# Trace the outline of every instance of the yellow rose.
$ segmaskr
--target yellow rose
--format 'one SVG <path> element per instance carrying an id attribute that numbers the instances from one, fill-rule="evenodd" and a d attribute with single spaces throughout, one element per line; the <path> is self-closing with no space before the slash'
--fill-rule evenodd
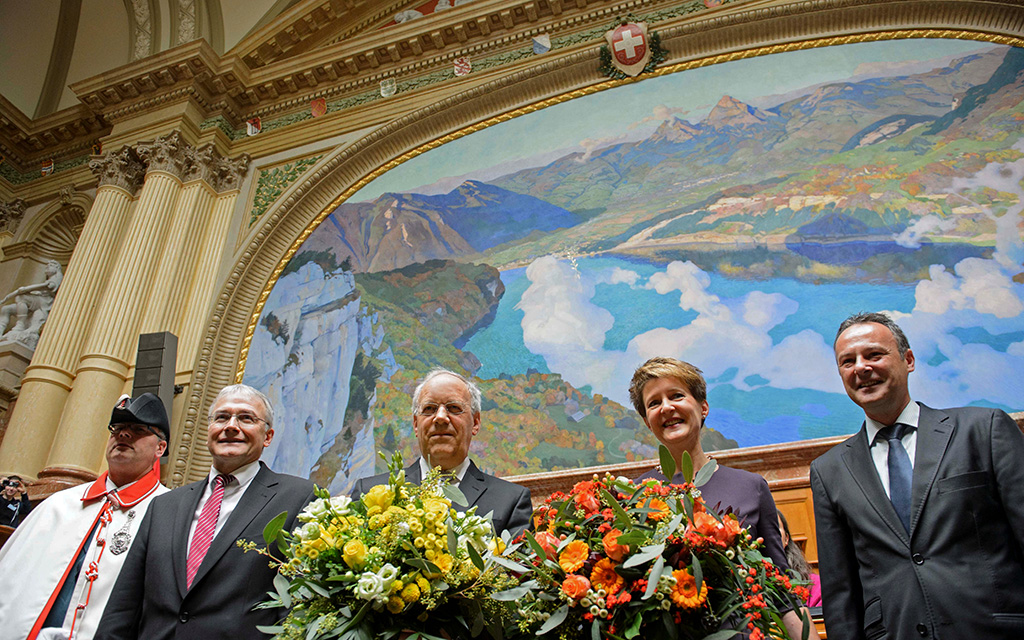
<path id="1" fill-rule="evenodd" d="M 378 485 L 371 488 L 367 493 L 363 495 L 362 500 L 367 509 L 367 515 L 371 517 L 376 514 L 382 513 L 388 509 L 392 504 L 395 495 L 388 485 Z"/>
<path id="2" fill-rule="evenodd" d="M 449 573 L 453 567 L 454 559 L 451 555 L 445 553 L 436 556 L 433 562 L 443 573 Z"/>
<path id="3" fill-rule="evenodd" d="M 490 538 L 487 543 L 489 548 L 492 553 L 499 554 L 503 553 L 506 547 L 505 541 L 500 538 Z"/>
<path id="4" fill-rule="evenodd" d="M 361 540 L 355 539 L 346 543 L 343 550 L 343 559 L 348 566 L 354 570 L 361 569 L 365 561 L 367 549 Z"/>

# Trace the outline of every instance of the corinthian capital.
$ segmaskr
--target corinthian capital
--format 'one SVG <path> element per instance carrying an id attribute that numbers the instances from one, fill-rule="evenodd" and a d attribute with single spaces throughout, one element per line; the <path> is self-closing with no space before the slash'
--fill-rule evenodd
<path id="1" fill-rule="evenodd" d="M 143 143 L 136 146 L 137 153 L 148 166 L 147 171 L 163 171 L 181 178 L 184 173 L 191 145 L 186 142 L 178 131 L 174 131 L 157 139 L 150 143 Z"/>
<path id="2" fill-rule="evenodd" d="M 238 189 L 242 180 L 247 172 L 250 163 L 250 159 L 249 155 L 244 153 L 234 159 L 226 158 L 220 159 L 216 171 L 214 188 L 218 193 Z"/>
<path id="3" fill-rule="evenodd" d="M 215 176 L 221 157 L 215 150 L 213 144 L 207 144 L 198 148 L 190 149 L 188 155 L 183 179 L 186 183 L 195 180 L 201 180 L 212 186 L 215 180 Z"/>
<path id="4" fill-rule="evenodd" d="M 106 153 L 89 161 L 89 167 L 98 178 L 100 187 L 110 185 L 122 188 L 134 195 L 142 185 L 145 172 L 145 166 L 140 160 L 132 148 L 125 146 L 118 151 Z"/>
<path id="5" fill-rule="evenodd" d="M 15 233 L 24 215 L 27 205 L 25 201 L 20 199 L 16 199 L 9 202 L 0 202 L 0 232 L 5 232 Z"/>

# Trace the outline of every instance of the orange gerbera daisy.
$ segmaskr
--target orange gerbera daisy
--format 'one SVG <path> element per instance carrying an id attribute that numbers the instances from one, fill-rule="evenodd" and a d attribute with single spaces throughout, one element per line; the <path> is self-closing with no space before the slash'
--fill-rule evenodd
<path id="1" fill-rule="evenodd" d="M 575 540 L 567 544 L 559 556 L 558 562 L 560 567 L 568 573 L 577 571 L 583 566 L 589 555 L 589 546 L 584 542 L 579 540 Z"/>
<path id="2" fill-rule="evenodd" d="M 615 570 L 616 563 L 608 558 L 601 558 L 595 565 L 591 575 L 591 583 L 595 590 L 604 589 L 607 594 L 614 594 L 621 590 L 624 584 L 624 579 Z"/>
<path id="3" fill-rule="evenodd" d="M 669 505 L 663 500 L 657 497 L 652 497 L 645 502 L 643 506 L 652 510 L 652 512 L 648 514 L 648 518 L 652 520 L 659 521 L 670 515 Z"/>
<path id="4" fill-rule="evenodd" d="M 702 583 L 700 590 L 698 591 L 694 576 L 686 569 L 674 570 L 672 574 L 677 581 L 670 595 L 671 601 L 678 606 L 685 609 L 696 609 L 702 606 L 705 602 L 707 598 L 707 587 L 706 583 Z"/>

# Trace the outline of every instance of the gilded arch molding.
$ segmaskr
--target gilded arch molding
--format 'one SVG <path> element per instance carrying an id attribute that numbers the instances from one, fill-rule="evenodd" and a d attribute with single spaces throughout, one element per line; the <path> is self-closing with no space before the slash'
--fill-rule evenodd
<path id="1" fill-rule="evenodd" d="M 179 485 L 205 476 L 211 461 L 205 446 L 204 414 L 220 388 L 241 379 L 250 339 L 263 304 L 283 268 L 316 226 L 339 204 L 377 176 L 420 153 L 493 124 L 567 100 L 639 80 L 608 81 L 598 74 L 598 43 L 555 57 L 539 57 L 536 63 L 462 94 L 453 94 L 395 120 L 349 146 L 330 153 L 264 215 L 244 246 L 236 254 L 236 261 L 214 303 L 195 365 L 182 442 L 173 464 L 171 483 Z M 1024 47 L 1024 5 L 1017 2 L 994 2 L 850 0 L 808 0 L 799 2 L 767 2 L 700 20 L 676 19 L 655 25 L 670 56 L 657 75 L 744 58 L 791 50 L 876 40 L 908 38 L 960 38 Z M 642 15 L 642 5 L 632 11 Z"/>

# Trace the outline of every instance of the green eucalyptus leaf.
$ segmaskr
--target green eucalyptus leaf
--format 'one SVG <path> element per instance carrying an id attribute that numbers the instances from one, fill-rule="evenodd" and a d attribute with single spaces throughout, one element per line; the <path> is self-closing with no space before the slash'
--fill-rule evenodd
<path id="1" fill-rule="evenodd" d="M 639 552 L 629 557 L 623 564 L 623 568 L 628 568 L 643 564 L 661 556 L 665 549 L 665 544 L 661 543 L 660 544 L 650 545 L 641 548 Z"/>
<path id="2" fill-rule="evenodd" d="M 676 464 L 669 451 L 664 445 L 659 445 L 659 456 L 662 472 L 667 479 L 671 480 L 676 471 Z"/>
<path id="3" fill-rule="evenodd" d="M 568 604 L 563 604 L 560 608 L 553 613 L 544 623 L 536 633 L 538 636 L 543 635 L 556 628 L 564 621 L 568 613 Z"/>
<path id="4" fill-rule="evenodd" d="M 694 482 L 695 486 L 700 487 L 707 483 L 718 467 L 717 461 L 710 459 L 697 473 Z"/>
<path id="5" fill-rule="evenodd" d="M 647 580 L 647 587 L 642 599 L 645 600 L 650 599 L 655 593 L 657 588 L 657 584 L 663 572 L 665 561 L 663 556 L 659 556 L 652 567 Z"/>
<path id="6" fill-rule="evenodd" d="M 685 482 L 689 483 L 693 482 L 694 474 L 693 462 L 689 452 L 684 451 L 681 460 L 681 471 L 683 474 Z"/>
<path id="7" fill-rule="evenodd" d="M 627 512 L 622 507 L 617 499 L 609 492 L 605 489 L 600 489 L 600 493 L 606 504 L 610 504 L 615 516 L 616 523 L 622 528 L 628 527 L 631 521 Z"/>
<path id="8" fill-rule="evenodd" d="M 288 513 L 286 511 L 280 513 L 269 522 L 267 524 L 263 530 L 263 539 L 268 546 L 277 540 L 279 534 L 288 518 Z"/>
<path id="9" fill-rule="evenodd" d="M 290 581 L 280 574 L 276 574 L 273 580 L 273 585 L 277 592 L 279 598 L 285 608 L 291 608 L 292 604 L 292 598 L 289 592 Z"/>
<path id="10" fill-rule="evenodd" d="M 628 639 L 636 637 L 639 633 L 640 627 L 642 620 L 642 615 L 635 615 L 626 629 L 624 635 L 624 637 Z"/>
<path id="11" fill-rule="evenodd" d="M 705 636 L 703 640 L 727 640 L 736 636 L 739 635 L 739 632 L 735 630 L 719 630 L 707 636 Z"/>
<path id="12" fill-rule="evenodd" d="M 454 484 L 443 482 L 442 487 L 443 495 L 453 503 L 464 507 L 468 507 L 468 501 L 463 492 Z"/>
<path id="13" fill-rule="evenodd" d="M 466 546 L 470 559 L 476 568 L 481 571 L 484 571 L 485 565 L 483 560 L 480 554 L 471 543 L 467 541 Z"/>
<path id="14" fill-rule="evenodd" d="M 691 572 L 694 577 L 697 591 L 699 593 L 703 580 L 703 572 L 701 564 L 697 556 L 693 554 L 692 559 Z"/>
<path id="15" fill-rule="evenodd" d="M 518 573 L 525 573 L 531 570 L 529 567 L 511 560 L 502 556 L 492 555 L 491 559 L 494 563 Z"/>

